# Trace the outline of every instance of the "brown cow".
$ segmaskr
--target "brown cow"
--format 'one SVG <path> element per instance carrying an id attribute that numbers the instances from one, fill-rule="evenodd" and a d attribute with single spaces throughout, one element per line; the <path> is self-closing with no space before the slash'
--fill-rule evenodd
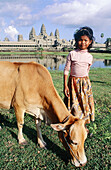
<path id="1" fill-rule="evenodd" d="M 34 116 L 36 120 L 37 134 L 38 143 L 41 147 L 45 147 L 46 144 L 43 139 L 41 133 L 40 128 L 41 120 L 45 119 L 48 123 L 50 122 L 53 129 L 59 132 L 59 136 L 60 140 L 69 152 L 72 157 L 72 162 L 75 166 L 79 167 L 85 165 L 87 161 L 84 150 L 84 143 L 87 136 L 87 132 L 85 126 L 85 120 L 80 119 L 75 117 L 69 113 L 65 105 L 55 89 L 53 84 L 52 79 L 47 69 L 41 65 L 36 63 L 13 63 L 3 61 L 5 62 L 0 62 L 0 108 L 5 108 L 9 109 L 12 105 L 14 108 L 17 120 L 18 130 L 18 138 L 19 144 L 23 144 L 27 142 L 26 141 L 23 136 L 22 131 L 23 126 L 24 122 L 24 112 L 28 113 Z"/>

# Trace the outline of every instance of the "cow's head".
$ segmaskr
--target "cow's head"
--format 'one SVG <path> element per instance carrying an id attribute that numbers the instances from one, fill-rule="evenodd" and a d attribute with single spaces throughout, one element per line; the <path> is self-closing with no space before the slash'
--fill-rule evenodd
<path id="1" fill-rule="evenodd" d="M 87 129 L 85 127 L 85 120 L 77 118 L 73 117 L 75 116 L 70 116 L 66 123 L 51 124 L 51 127 L 55 130 L 59 132 L 59 136 L 60 140 L 66 149 L 67 150 L 68 150 L 72 158 L 72 162 L 76 167 L 80 167 L 85 165 L 87 163 L 87 159 L 85 155 L 84 146 L 85 139 L 87 138 Z"/>

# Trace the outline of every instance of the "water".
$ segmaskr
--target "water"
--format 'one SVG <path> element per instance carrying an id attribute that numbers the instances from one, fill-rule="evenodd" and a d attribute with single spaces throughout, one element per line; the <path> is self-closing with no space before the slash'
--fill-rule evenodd
<path id="1" fill-rule="evenodd" d="M 66 61 L 66 57 L 62 56 L 52 55 L 42 55 L 44 56 L 36 55 L 1 55 L 0 57 L 0 61 L 4 61 L 19 62 L 29 62 L 33 61 L 41 64 L 45 66 L 45 68 L 46 66 L 48 70 L 58 70 L 63 71 L 65 66 Z M 92 68 L 111 68 L 111 60 L 96 59 L 95 58 L 91 67 Z"/>
<path id="2" fill-rule="evenodd" d="M 98 59 L 94 59 L 93 63 L 91 67 L 92 68 L 111 68 L 111 60 L 104 60 Z M 64 70 L 65 64 L 65 63 L 63 63 L 59 65 L 59 70 L 62 71 Z M 53 69 L 53 70 L 57 70 L 56 69 L 54 66 Z M 49 70 L 51 70 L 52 68 L 48 67 Z M 66 58 L 65 61 L 66 62 Z"/>
<path id="3" fill-rule="evenodd" d="M 94 61 L 91 67 L 94 68 L 111 68 L 111 60 L 108 60 L 104 59 L 106 60 L 97 59 L 95 60 Z"/>

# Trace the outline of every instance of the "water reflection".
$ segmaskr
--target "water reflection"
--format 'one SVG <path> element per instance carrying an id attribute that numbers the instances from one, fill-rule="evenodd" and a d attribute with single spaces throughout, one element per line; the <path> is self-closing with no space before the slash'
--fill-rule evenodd
<path id="1" fill-rule="evenodd" d="M 94 68 L 111 68 L 111 60 L 108 60 L 104 59 L 106 60 L 102 59 L 94 59 L 93 63 L 91 67 Z"/>
<path id="2" fill-rule="evenodd" d="M 111 66 L 111 60 L 104 60 L 105 67 L 106 66 Z"/>
<path id="3" fill-rule="evenodd" d="M 39 63 L 43 65 L 50 70 L 64 70 L 65 65 L 66 61 L 66 57 L 65 56 L 53 55 L 42 55 L 44 56 L 38 55 L 0 55 L 0 61 L 4 61 L 19 62 L 29 62 L 33 61 Z M 94 58 L 93 65 L 90 67 L 95 68 L 103 68 L 110 67 L 111 69 L 111 60 L 95 59 Z"/>
<path id="4" fill-rule="evenodd" d="M 65 65 L 66 59 L 66 57 L 65 56 L 53 55 L 41 55 L 43 56 L 39 55 L 0 55 L 0 61 L 4 61 L 19 62 L 29 62 L 33 61 L 43 65 L 44 66 L 50 70 L 63 70 Z"/>

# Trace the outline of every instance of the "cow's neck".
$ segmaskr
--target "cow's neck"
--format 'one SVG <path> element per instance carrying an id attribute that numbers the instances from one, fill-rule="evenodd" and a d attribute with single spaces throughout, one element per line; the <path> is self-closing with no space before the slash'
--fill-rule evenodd
<path id="1" fill-rule="evenodd" d="M 47 110 L 48 115 L 53 123 L 55 123 L 62 122 L 65 118 L 69 116 L 70 114 L 67 109 L 61 98 L 58 96 L 57 95 L 57 99 L 55 96 L 54 100 L 52 97 L 51 100 L 49 100 L 45 101 L 44 105 L 46 112 Z"/>

